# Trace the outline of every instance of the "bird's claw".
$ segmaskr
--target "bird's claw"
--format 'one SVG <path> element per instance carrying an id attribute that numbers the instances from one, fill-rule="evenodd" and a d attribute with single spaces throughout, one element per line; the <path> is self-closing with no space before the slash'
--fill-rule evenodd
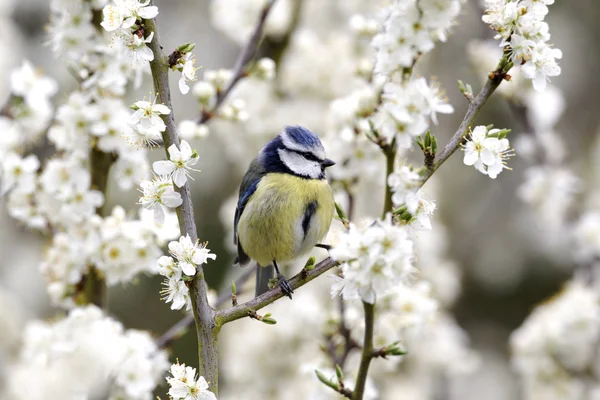
<path id="1" fill-rule="evenodd" d="M 284 294 L 291 299 L 292 299 L 293 290 L 288 281 L 283 275 L 279 274 L 278 277 L 278 282 L 279 286 Z"/>

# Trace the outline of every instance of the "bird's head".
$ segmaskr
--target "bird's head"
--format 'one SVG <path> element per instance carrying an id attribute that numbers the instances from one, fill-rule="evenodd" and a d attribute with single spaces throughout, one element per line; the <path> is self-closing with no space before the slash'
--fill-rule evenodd
<path id="1" fill-rule="evenodd" d="M 288 173 L 308 179 L 325 179 L 325 168 L 329 167 L 335 164 L 332 160 L 326 158 L 324 148 L 318 137 L 313 133 L 307 129 L 299 126 L 287 126 L 283 132 L 265 146 L 261 151 L 260 156 L 260 160 L 267 172 L 281 172 Z"/>

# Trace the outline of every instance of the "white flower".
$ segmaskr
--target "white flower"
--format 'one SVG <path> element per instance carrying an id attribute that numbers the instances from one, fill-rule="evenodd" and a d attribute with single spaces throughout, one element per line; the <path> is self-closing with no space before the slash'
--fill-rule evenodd
<path id="1" fill-rule="evenodd" d="M 249 114 L 246 110 L 246 103 L 244 99 L 239 98 L 235 98 L 223 105 L 219 113 L 219 117 L 234 122 L 243 122 L 248 120 Z"/>
<path id="2" fill-rule="evenodd" d="M 18 154 L 12 152 L 7 154 L 1 162 L 2 163 L 1 168 L 2 188 L 0 191 L 0 195 L 3 195 L 16 186 L 23 193 L 30 193 L 35 190 L 37 177 L 36 172 L 39 167 L 39 159 L 34 155 L 30 155 L 22 159 Z"/>
<path id="3" fill-rule="evenodd" d="M 229 83 L 233 76 L 233 71 L 229 69 L 220 69 L 216 70 L 207 70 L 204 75 L 205 80 L 209 83 L 213 85 L 218 91 L 224 89 L 225 85 Z"/>
<path id="4" fill-rule="evenodd" d="M 177 264 L 173 258 L 169 256 L 162 256 L 157 260 L 159 274 L 168 278 L 172 278 L 176 280 L 180 280 L 182 275 L 180 274 L 182 273 L 181 269 Z"/>
<path id="5" fill-rule="evenodd" d="M 158 8 L 155 6 L 148 6 L 149 0 L 144 1 L 126 0 L 115 0 L 116 5 L 106 5 L 103 9 L 103 20 L 100 25 L 107 31 L 110 32 L 120 29 L 129 29 L 135 24 L 137 19 L 150 19 L 155 18 L 158 14 Z"/>
<path id="6" fill-rule="evenodd" d="M 331 258 L 343 262 L 341 268 L 343 275 L 343 279 L 332 286 L 332 295 L 340 294 L 347 300 L 359 298 L 366 302 L 374 304 L 377 297 L 388 293 L 399 284 L 408 284 L 415 270 L 412 263 L 414 257 L 413 244 L 405 227 L 393 224 L 389 213 L 385 219 L 369 224 L 364 224 L 360 229 L 352 224 L 349 230 L 341 236 L 339 241 L 330 252 Z"/>
<path id="7" fill-rule="evenodd" d="M 454 112 L 452 105 L 448 104 L 444 98 L 442 93 L 436 85 L 429 86 L 425 78 L 418 78 L 412 83 L 422 95 L 428 107 L 428 111 L 431 119 L 434 124 L 438 125 L 437 112 L 444 114 L 450 114 Z"/>
<path id="8" fill-rule="evenodd" d="M 154 390 L 162 379 L 169 366 L 166 351 L 159 349 L 148 332 L 129 329 L 125 329 L 121 323 L 105 315 L 102 310 L 94 306 L 76 307 L 62 318 L 54 318 L 49 322 L 38 320 L 29 320 L 22 335 L 22 346 L 11 362 L 12 369 L 6 371 L 8 375 L 2 392 L 12 399 L 22 398 L 23 387 L 35 375 L 35 387 L 27 398 L 81 399 L 97 397 L 99 389 L 103 393 L 102 397 L 108 399 L 150 399 Z"/>
<path id="9" fill-rule="evenodd" d="M 272 59 L 268 58 L 262 58 L 257 61 L 254 71 L 252 71 L 254 75 L 260 79 L 270 80 L 275 77 L 276 64 Z"/>
<path id="10" fill-rule="evenodd" d="M 100 25 L 107 31 L 110 32 L 114 31 L 122 27 L 127 28 L 131 27 L 135 22 L 135 17 L 128 20 L 126 24 L 123 24 L 124 20 L 124 17 L 121 13 L 121 8 L 117 6 L 112 5 L 108 4 L 103 9 L 103 20 Z"/>
<path id="11" fill-rule="evenodd" d="M 212 107 L 214 103 L 216 96 L 217 90 L 213 84 L 209 82 L 205 81 L 199 81 L 194 85 L 192 89 L 194 96 L 196 96 L 202 105 L 206 107 Z"/>
<path id="12" fill-rule="evenodd" d="M 407 202 L 406 197 L 414 188 L 418 188 L 420 185 L 422 180 L 419 174 L 406 165 L 403 165 L 388 176 L 388 184 L 393 193 L 392 198 L 393 203 L 397 207 Z"/>
<path id="13" fill-rule="evenodd" d="M 181 69 L 182 74 L 179 80 L 179 88 L 182 94 L 187 94 L 190 88 L 187 84 L 187 81 L 196 81 L 197 79 L 195 74 L 197 69 L 193 67 L 196 60 L 193 57 L 191 52 L 187 52 L 184 56 L 180 58 L 176 66 Z"/>
<path id="14" fill-rule="evenodd" d="M 188 312 L 191 308 L 191 300 L 189 294 L 189 290 L 184 281 L 180 279 L 176 279 L 175 277 L 171 277 L 162 284 L 166 287 L 161 291 L 165 295 L 164 299 L 166 303 L 172 303 L 171 308 L 173 310 L 179 310 L 185 305 Z"/>
<path id="15" fill-rule="evenodd" d="M 112 167 L 111 172 L 120 189 L 124 190 L 128 190 L 137 185 L 149 177 L 150 167 L 148 162 L 146 153 L 140 149 L 140 150 L 127 153 L 122 153 Z"/>
<path id="16" fill-rule="evenodd" d="M 532 51 L 531 59 L 521 67 L 526 78 L 531 79 L 535 90 L 542 91 L 546 88 L 547 81 L 549 81 L 549 77 L 560 75 L 561 70 L 555 60 L 562 58 L 562 52 L 558 49 L 552 48 L 543 42 L 538 42 Z"/>
<path id="17" fill-rule="evenodd" d="M 196 380 L 196 369 L 185 365 L 177 363 L 172 365 L 170 370 L 172 377 L 166 377 L 167 381 L 170 386 L 168 393 L 172 398 L 174 400 L 216 400 L 216 396 L 208 390 L 208 384 L 204 378 L 205 377 L 199 376 Z"/>
<path id="18" fill-rule="evenodd" d="M 533 40 L 528 39 L 520 35 L 516 34 L 511 35 L 511 38 L 510 42 L 503 41 L 500 46 L 503 47 L 510 44 L 510 58 L 512 62 L 516 64 L 523 60 L 525 62 L 531 59 L 533 50 L 536 44 Z"/>
<path id="19" fill-rule="evenodd" d="M 406 197 L 406 202 L 407 212 L 411 214 L 412 217 L 409 222 L 409 225 L 415 229 L 419 230 L 421 229 L 428 230 L 432 229 L 430 218 L 435 210 L 436 206 L 435 203 L 425 198 L 421 190 L 414 192 L 409 192 Z"/>
<path id="20" fill-rule="evenodd" d="M 171 111 L 168 107 L 163 104 L 156 104 L 156 97 L 152 103 L 145 101 L 138 101 L 133 105 L 136 107 L 136 111 L 131 116 L 130 122 L 138 128 L 141 132 L 156 133 L 164 132 L 166 128 L 165 124 L 160 115 L 168 115 Z"/>
<path id="21" fill-rule="evenodd" d="M 122 44 L 121 50 L 125 57 L 133 63 L 143 65 L 147 62 L 153 61 L 154 55 L 151 49 L 146 45 L 153 40 L 154 32 L 151 32 L 146 38 L 142 35 L 138 36 L 137 33 L 126 32 L 128 33 L 122 33 L 117 37 Z"/>
<path id="22" fill-rule="evenodd" d="M 154 172 L 160 175 L 170 176 L 177 187 L 182 187 L 187 181 L 190 170 L 198 171 L 192 168 L 190 168 L 198 162 L 198 156 L 196 152 L 192 150 L 188 142 L 182 139 L 179 150 L 175 144 L 173 144 L 167 149 L 171 159 L 154 162 L 153 165 Z"/>
<path id="23" fill-rule="evenodd" d="M 209 134 L 209 127 L 205 124 L 199 124 L 193 120 L 183 120 L 179 123 L 178 130 L 179 134 L 182 139 L 187 140 L 193 140 L 202 139 L 206 138 Z"/>
<path id="24" fill-rule="evenodd" d="M 174 191 L 172 182 L 167 177 L 157 177 L 151 181 L 145 180 L 140 184 L 143 195 L 140 199 L 140 204 L 146 208 L 154 211 L 154 218 L 156 223 L 161 224 L 164 222 L 164 211 L 163 206 L 173 208 L 179 207 L 182 203 L 182 199 L 180 194 Z"/>
<path id="25" fill-rule="evenodd" d="M 215 260 L 217 255 L 210 253 L 210 250 L 206 248 L 206 244 L 199 246 L 198 242 L 193 243 L 188 235 L 185 236 L 181 236 L 178 241 L 171 241 L 168 246 L 170 252 L 175 259 L 177 259 L 179 265 L 184 273 L 189 276 L 195 275 L 196 271 L 196 265 L 205 264 L 210 259 Z"/>
<path id="26" fill-rule="evenodd" d="M 463 147 L 464 155 L 463 161 L 465 165 L 474 166 L 477 170 L 493 179 L 495 179 L 502 170 L 508 168 L 505 163 L 506 159 L 510 158 L 513 154 L 510 148 L 508 139 L 504 138 L 500 139 L 498 137 L 500 130 L 496 129 L 487 130 L 486 126 L 477 126 L 472 131 L 469 138 Z"/>
<path id="27" fill-rule="evenodd" d="M 34 69 L 33 65 L 28 61 L 24 61 L 21 68 L 13 70 L 10 75 L 11 89 L 13 94 L 24 98 L 28 105 L 33 108 L 42 107 L 48 102 L 49 98 L 55 94 L 58 88 L 56 81 L 43 75 Z"/>
<path id="28" fill-rule="evenodd" d="M 526 388 L 538 386 L 538 390 L 544 388 L 539 397 L 534 395 L 528 398 L 584 398 L 583 393 L 579 395 L 566 395 L 564 381 L 569 379 L 579 381 L 583 371 L 594 371 L 596 366 L 595 352 L 600 336 L 600 315 L 599 300 L 596 289 L 578 281 L 569 281 L 560 292 L 547 301 L 537 306 L 520 327 L 511 334 L 510 343 L 513 367 L 524 382 Z"/>

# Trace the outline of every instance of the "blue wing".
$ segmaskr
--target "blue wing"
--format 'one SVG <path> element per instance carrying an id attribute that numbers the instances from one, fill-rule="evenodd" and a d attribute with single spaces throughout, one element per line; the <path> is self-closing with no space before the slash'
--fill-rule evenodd
<path id="1" fill-rule="evenodd" d="M 242 181 L 240 188 L 239 197 L 234 219 L 234 244 L 237 244 L 238 252 L 238 257 L 236 261 L 242 265 L 247 264 L 250 260 L 239 243 L 237 229 L 239 220 L 249 200 L 254 193 L 260 181 L 265 174 L 264 168 L 260 164 L 259 160 L 255 159 L 251 164 Z"/>

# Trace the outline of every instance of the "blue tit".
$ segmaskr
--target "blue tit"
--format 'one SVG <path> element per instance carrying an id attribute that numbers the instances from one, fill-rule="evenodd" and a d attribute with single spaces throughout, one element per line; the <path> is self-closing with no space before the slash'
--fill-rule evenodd
<path id="1" fill-rule="evenodd" d="M 266 145 L 251 163 L 242 181 L 234 221 L 234 243 L 237 244 L 238 256 L 236 262 L 245 267 L 253 260 L 258 264 L 256 296 L 268 290 L 268 283 L 275 269 L 279 284 L 284 294 L 291 298 L 292 289 L 284 276 L 280 273 L 278 265 L 288 263 L 310 252 L 327 234 L 331 224 L 335 207 L 332 190 L 326 178 L 325 169 L 335 164 L 332 160 L 326 158 L 323 146 L 318 137 L 309 130 L 299 126 L 287 126 L 284 131 Z"/>

